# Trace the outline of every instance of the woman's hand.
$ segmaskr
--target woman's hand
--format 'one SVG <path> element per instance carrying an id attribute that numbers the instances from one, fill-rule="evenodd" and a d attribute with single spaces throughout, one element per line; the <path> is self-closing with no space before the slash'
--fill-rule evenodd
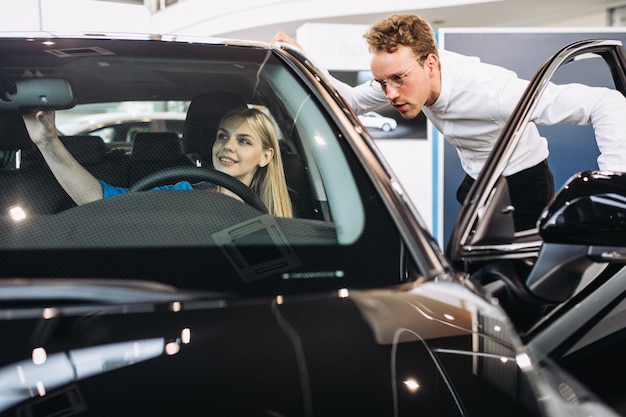
<path id="1" fill-rule="evenodd" d="M 32 141 L 38 148 L 58 182 L 73 200 L 79 205 L 88 203 L 103 198 L 102 185 L 92 174 L 76 161 L 59 139 L 55 122 L 55 112 L 39 110 L 23 116 L 25 124 Z"/>
<path id="2" fill-rule="evenodd" d="M 55 111 L 46 111 L 40 110 L 23 116 L 25 124 L 31 139 L 36 145 L 47 143 L 58 137 L 56 129 L 55 118 Z"/>

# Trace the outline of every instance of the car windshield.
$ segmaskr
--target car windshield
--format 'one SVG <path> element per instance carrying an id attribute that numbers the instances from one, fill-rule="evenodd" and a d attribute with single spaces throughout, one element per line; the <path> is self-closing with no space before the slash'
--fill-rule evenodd
<path id="1" fill-rule="evenodd" d="M 377 415 L 516 416 L 609 415 L 584 386 L 589 381 L 593 393 L 605 391 L 604 372 L 587 378 L 585 372 L 614 368 L 623 350 L 624 284 L 624 182 L 621 174 L 585 173 L 563 187 L 545 210 L 536 229 L 516 231 L 504 167 L 531 117 L 531 110 L 552 68 L 590 51 L 600 54 L 614 71 L 616 89 L 626 90 L 625 64 L 621 42 L 591 42 L 567 48 L 531 82 L 462 206 L 445 255 L 368 131 L 404 130 L 385 112 L 359 118 L 319 68 L 301 51 L 286 45 L 230 40 L 158 37 L 59 37 L 0 35 L 0 328 L 8 337 L 0 366 L 0 415 L 61 415 L 192 414 L 208 405 L 209 413 L 228 415 Z M 614 384 L 601 397 L 617 404 L 624 384 Z"/>
<path id="2" fill-rule="evenodd" d="M 0 207 L 3 211 L 0 250 L 14 255 L 0 269 L 3 277 L 111 278 L 148 280 L 184 288 L 252 294 L 395 285 L 418 280 L 424 274 L 407 262 L 401 233 L 362 158 L 357 157 L 347 137 L 361 141 L 365 155 L 385 167 L 368 138 L 355 129 L 355 118 L 333 107 L 325 85 L 292 69 L 303 63 L 267 46 L 234 46 L 138 40 L 58 39 L 51 46 L 15 39 L 11 54 L 3 54 L 0 69 L 3 85 L 26 83 L 34 89 L 46 89 L 45 80 L 65 80 L 71 89 L 71 104 L 56 107 L 57 129 L 66 148 L 95 178 L 115 187 L 134 187 L 148 178 L 148 184 L 121 195 L 77 206 L 50 172 L 43 157 L 19 124 L 3 123 Z M 233 196 L 196 187 L 198 183 L 228 188 L 232 185 L 212 175 L 211 151 L 220 118 L 237 105 L 267 114 L 275 127 L 293 216 L 272 214 L 245 195 Z M 175 184 L 187 180 L 194 190 L 151 190 L 155 187 Z M 1 117 L 15 121 L 15 109 L 5 109 Z M 154 180 L 149 176 L 159 170 L 162 175 Z M 23 105 L 21 113 L 34 110 Z M 196 171 L 180 174 L 180 168 Z"/>

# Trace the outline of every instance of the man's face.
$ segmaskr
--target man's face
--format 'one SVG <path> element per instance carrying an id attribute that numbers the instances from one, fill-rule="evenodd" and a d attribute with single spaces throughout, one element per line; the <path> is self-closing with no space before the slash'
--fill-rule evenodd
<path id="1" fill-rule="evenodd" d="M 417 57 L 409 47 L 401 45 L 395 53 L 379 52 L 373 55 L 371 62 L 371 70 L 375 78 L 382 87 L 384 92 L 391 103 L 400 113 L 404 119 L 413 119 L 419 114 L 423 106 L 433 104 L 439 94 L 437 60 L 437 56 L 431 55 Z"/>

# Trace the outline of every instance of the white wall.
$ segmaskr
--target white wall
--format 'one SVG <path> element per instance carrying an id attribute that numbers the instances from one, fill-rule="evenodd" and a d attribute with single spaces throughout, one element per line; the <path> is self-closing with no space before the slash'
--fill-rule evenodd
<path id="1" fill-rule="evenodd" d="M 44 31 L 63 33 L 110 33 L 115 32 L 146 33 L 150 32 L 151 16 L 147 8 L 142 5 L 137 5 L 87 0 L 21 0 L 12 2 L 10 7 L 3 7 L 0 16 L 0 28 L 4 31 L 19 31 L 23 32 Z"/>
<path id="2" fill-rule="evenodd" d="M 288 0 L 284 1 L 268 0 L 242 0 L 227 2 L 215 2 L 208 0 L 184 0 L 169 7 L 155 15 L 154 28 L 163 33 L 172 33 L 199 36 L 229 36 L 234 33 L 243 35 L 234 37 L 264 41 L 269 40 L 278 29 L 285 30 L 295 22 L 299 25 L 305 22 L 332 19 L 351 19 L 355 16 L 385 15 L 392 12 L 414 12 L 416 7 L 428 9 L 496 2 L 503 0 L 421 0 L 417 2 L 402 0 Z M 371 22 L 372 18 L 365 18 L 365 22 Z"/>
<path id="3" fill-rule="evenodd" d="M 184 0 L 154 14 L 142 5 L 90 0 L 23 0 L 15 1 L 3 0 L 0 16 L 0 27 L 2 31 L 44 31 L 105 33 L 118 32 L 141 33 L 180 34 L 208 36 L 228 36 L 232 34 L 245 34 L 244 38 L 256 40 L 269 40 L 278 29 L 289 32 L 290 27 L 296 28 L 307 22 L 323 20 L 327 23 L 335 19 L 344 23 L 371 23 L 377 15 L 383 16 L 392 12 L 420 13 L 427 19 L 431 16 L 435 26 L 438 20 L 444 20 L 446 26 L 472 25 L 471 20 L 480 17 L 478 26 L 522 26 L 526 21 L 527 26 L 580 27 L 599 27 L 608 25 L 607 12 L 608 7 L 615 7 L 615 0 L 555 0 L 543 5 L 559 8 L 562 13 L 550 14 L 551 18 L 544 17 L 540 7 L 532 7 L 539 0 L 421 0 L 417 11 L 415 2 L 403 0 L 360 0 L 357 9 L 353 0 L 292 0 L 277 2 L 273 0 L 242 0 L 235 2 L 217 2 L 206 0 Z M 498 19 L 502 17 L 481 13 L 480 10 L 506 10 L 514 7 L 521 8 L 526 3 L 530 18 L 509 20 L 503 25 Z M 461 23 L 451 23 L 460 19 L 455 14 L 463 13 Z M 469 9 L 477 11 L 466 15 Z"/>

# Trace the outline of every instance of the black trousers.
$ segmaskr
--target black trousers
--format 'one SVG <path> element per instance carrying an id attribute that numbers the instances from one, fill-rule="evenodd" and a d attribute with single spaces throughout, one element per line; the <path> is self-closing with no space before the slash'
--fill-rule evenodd
<path id="1" fill-rule="evenodd" d="M 515 231 L 524 230 L 536 227 L 538 219 L 543 210 L 554 195 L 555 188 L 553 174 L 547 162 L 545 160 L 535 166 L 521 171 L 506 177 L 511 198 L 511 202 L 515 209 L 514 213 Z M 456 197 L 459 203 L 463 203 L 470 189 L 475 180 L 467 174 L 457 190 Z"/>

